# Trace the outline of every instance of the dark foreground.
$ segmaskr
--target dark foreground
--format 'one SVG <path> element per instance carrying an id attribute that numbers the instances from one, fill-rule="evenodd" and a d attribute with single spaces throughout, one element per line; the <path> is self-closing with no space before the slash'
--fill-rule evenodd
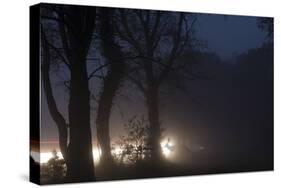
<path id="1" fill-rule="evenodd" d="M 243 164 L 227 165 L 206 165 L 208 164 L 200 165 L 181 165 L 166 161 L 157 164 L 149 162 L 143 162 L 143 161 L 136 164 L 131 165 L 119 164 L 115 164 L 110 167 L 105 167 L 102 165 L 96 165 L 96 181 L 105 181 L 118 180 L 135 179 L 152 178 L 181 176 L 200 175 L 214 174 L 227 173 L 249 172 L 258 171 L 266 171 L 273 170 L 273 165 L 261 165 L 247 163 Z M 67 181 L 63 175 L 59 178 L 46 175 L 46 174 L 42 176 L 41 172 L 41 184 L 49 184 L 70 183 L 71 181 Z M 40 170 L 43 170 L 42 166 Z"/>

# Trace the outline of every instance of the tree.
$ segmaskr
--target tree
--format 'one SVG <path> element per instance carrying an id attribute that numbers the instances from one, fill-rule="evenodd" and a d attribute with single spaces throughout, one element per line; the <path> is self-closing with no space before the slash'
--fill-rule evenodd
<path id="1" fill-rule="evenodd" d="M 46 14 L 41 15 L 43 20 L 51 20 L 55 23 L 52 29 L 56 30 L 55 34 L 57 38 L 55 43 L 61 44 L 61 52 L 55 44 L 50 42 L 50 36 L 45 31 L 44 24 L 41 20 L 42 27 L 41 31 L 43 56 L 42 63 L 42 77 L 45 94 L 50 113 L 58 128 L 60 149 L 66 163 L 67 169 L 67 181 L 77 182 L 80 181 L 89 181 L 94 180 L 94 168 L 92 150 L 92 144 L 90 122 L 90 105 L 88 79 L 86 60 L 92 39 L 93 32 L 95 28 L 96 8 L 91 7 L 73 6 L 51 6 L 45 5 Z M 56 53 L 60 59 L 66 66 L 70 73 L 70 78 L 68 87 L 69 91 L 68 112 L 69 119 L 67 123 L 65 118 L 58 109 L 53 92 L 50 80 L 50 68 L 52 61 L 52 54 Z"/>
<path id="2" fill-rule="evenodd" d="M 196 19 L 192 18 L 189 14 L 177 13 L 171 13 L 158 11 L 144 10 L 120 10 L 118 16 L 116 16 L 116 28 L 120 41 L 127 43 L 123 46 L 131 56 L 130 67 L 131 70 L 127 76 L 138 88 L 142 93 L 145 99 L 147 108 L 150 127 L 149 141 L 151 146 L 151 154 L 152 160 L 157 161 L 162 157 L 162 153 L 160 143 L 161 130 L 159 116 L 159 101 L 160 89 L 170 72 L 181 69 L 181 65 L 177 64 L 177 59 L 186 48 L 186 47 L 191 45 L 192 40 L 191 35 L 192 31 L 192 27 Z"/>
<path id="3" fill-rule="evenodd" d="M 149 131 L 148 126 L 148 122 L 143 116 L 139 118 L 137 117 L 139 116 L 135 116 L 128 120 L 129 121 L 125 124 L 124 125 L 125 135 L 121 136 L 117 142 L 115 147 L 120 149 L 122 153 L 117 153 L 116 156 L 122 164 L 124 162 L 124 158 L 128 160 L 125 162 L 129 162 L 136 163 L 148 157 L 148 135 Z"/>
<path id="4" fill-rule="evenodd" d="M 101 46 L 101 50 L 105 59 L 105 63 L 107 66 L 107 73 L 103 81 L 102 87 L 98 104 L 96 123 L 97 127 L 97 136 L 102 152 L 100 163 L 107 165 L 112 164 L 113 160 L 112 160 L 110 140 L 109 131 L 109 121 L 114 98 L 117 92 L 120 87 L 125 74 L 125 63 L 123 59 L 123 55 L 120 47 L 115 40 L 115 35 L 113 26 L 112 22 L 112 18 L 114 15 L 114 10 L 107 8 L 99 8 L 100 18 L 100 32 Z"/>
<path id="5" fill-rule="evenodd" d="M 56 150 L 53 150 L 52 153 L 53 156 L 52 157 L 47 163 L 47 165 L 49 176 L 51 182 L 62 182 L 63 179 L 65 175 L 65 170 L 66 170 L 64 161 L 63 159 L 59 159 L 59 157 Z"/>

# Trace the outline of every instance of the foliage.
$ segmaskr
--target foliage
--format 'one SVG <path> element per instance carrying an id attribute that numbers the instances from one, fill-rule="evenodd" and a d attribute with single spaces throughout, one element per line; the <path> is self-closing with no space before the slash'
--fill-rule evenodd
<path id="1" fill-rule="evenodd" d="M 53 150 L 52 155 L 54 156 L 50 159 L 49 159 L 47 163 L 42 165 L 41 168 L 41 179 L 46 182 L 53 183 L 63 182 L 64 178 L 66 175 L 66 165 L 64 159 L 60 159 L 58 155 L 56 150 Z"/>
<path id="2" fill-rule="evenodd" d="M 120 149 L 121 152 L 115 152 L 115 157 L 121 163 L 125 162 L 132 163 L 136 163 L 141 160 L 146 158 L 149 152 L 148 141 L 148 136 L 149 130 L 148 125 L 148 119 L 147 121 L 143 115 L 139 119 L 137 115 L 129 119 L 127 123 L 124 124 L 125 135 L 120 136 L 116 143 L 114 148 L 112 149 L 115 150 Z"/>

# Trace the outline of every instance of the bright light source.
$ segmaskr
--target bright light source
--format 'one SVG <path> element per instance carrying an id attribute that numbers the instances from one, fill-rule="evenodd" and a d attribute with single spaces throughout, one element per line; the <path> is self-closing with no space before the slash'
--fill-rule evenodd
<path id="1" fill-rule="evenodd" d="M 40 156 L 40 163 L 46 163 L 53 157 L 53 153 L 51 152 L 43 152 L 45 153 L 41 153 Z M 61 152 L 57 152 L 57 157 L 58 155 L 59 159 L 62 159 L 63 158 Z"/>
<path id="2" fill-rule="evenodd" d="M 31 152 L 31 156 L 33 157 L 36 162 L 45 163 L 46 163 L 53 157 L 53 153 L 51 152 L 45 152 L 38 154 L 40 153 L 35 152 Z M 97 163 L 99 162 L 101 154 L 101 150 L 97 148 L 93 147 L 92 151 L 94 159 L 94 162 Z M 63 159 L 62 153 L 61 152 L 57 152 L 57 154 L 59 158 L 59 159 Z"/>
<path id="3" fill-rule="evenodd" d="M 101 149 L 94 147 L 92 149 L 93 159 L 94 157 L 94 163 L 98 163 L 100 161 L 100 157 L 102 153 Z"/>
<path id="4" fill-rule="evenodd" d="M 45 152 L 41 153 L 35 152 L 31 152 L 31 156 L 35 159 L 35 161 L 42 163 L 46 163 L 53 157 L 53 153 L 51 152 Z M 168 158 L 171 157 L 172 151 L 173 153 L 174 146 L 173 141 L 172 143 L 170 139 L 166 139 L 161 142 L 162 153 L 163 151 L 164 156 Z M 99 163 L 102 153 L 101 149 L 97 147 L 93 147 L 92 149 L 92 153 L 94 158 L 94 163 Z M 116 147 L 116 148 L 112 150 L 112 154 L 121 155 L 123 151 L 120 147 Z M 63 159 L 62 153 L 58 151 L 57 154 L 59 158 L 59 159 Z"/>
<path id="5" fill-rule="evenodd" d="M 169 140 L 171 139 L 168 139 L 163 141 L 159 144 L 161 145 L 162 151 L 165 157 L 168 157 L 166 158 L 170 157 L 171 154 L 174 147 L 173 143 Z"/>

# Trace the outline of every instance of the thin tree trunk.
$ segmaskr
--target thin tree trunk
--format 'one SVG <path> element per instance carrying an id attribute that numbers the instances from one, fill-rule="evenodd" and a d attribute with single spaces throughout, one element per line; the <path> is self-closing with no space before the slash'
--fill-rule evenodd
<path id="1" fill-rule="evenodd" d="M 58 129 L 59 141 L 60 150 L 63 156 L 67 166 L 68 166 L 67 151 L 67 130 L 68 126 L 64 118 L 57 108 L 56 102 L 54 98 L 53 92 L 50 80 L 50 75 L 49 77 L 51 59 L 50 58 L 50 49 L 47 43 L 47 41 L 46 36 L 42 28 L 42 45 L 43 55 L 41 67 L 42 69 L 42 78 L 43 86 L 45 93 L 47 103 L 50 113 L 56 124 Z"/>
<path id="2" fill-rule="evenodd" d="M 109 121 L 114 98 L 121 84 L 122 80 L 124 76 L 124 71 L 125 65 L 122 58 L 122 53 L 119 46 L 115 43 L 114 39 L 114 35 L 113 26 L 111 20 L 112 15 L 111 11 L 107 9 L 100 9 L 101 17 L 101 26 L 100 30 L 101 36 L 101 48 L 105 59 L 108 66 L 108 70 L 107 74 L 103 83 L 103 87 L 101 92 L 99 101 L 96 121 L 97 127 L 97 137 L 101 147 L 102 152 L 101 157 L 101 163 L 106 164 L 112 164 L 113 160 L 112 160 L 110 140 Z"/>
<path id="3" fill-rule="evenodd" d="M 153 87 L 155 88 L 150 88 L 147 93 L 146 98 L 148 113 L 148 117 L 150 128 L 149 142 L 151 147 L 151 157 L 152 161 L 159 161 L 162 157 L 161 147 L 160 143 L 161 133 L 159 117 L 159 92 L 157 87 Z"/>
<path id="4" fill-rule="evenodd" d="M 145 67 L 146 81 L 147 89 L 146 93 L 144 93 L 146 99 L 148 115 L 150 135 L 149 133 L 149 142 L 151 149 L 151 160 L 154 162 L 158 162 L 161 160 L 162 156 L 160 141 L 161 133 L 159 115 L 159 86 L 157 82 L 153 71 L 154 65 L 149 61 L 145 61 Z M 149 57 L 153 57 L 153 51 L 148 48 L 147 52 L 147 56 Z"/>

